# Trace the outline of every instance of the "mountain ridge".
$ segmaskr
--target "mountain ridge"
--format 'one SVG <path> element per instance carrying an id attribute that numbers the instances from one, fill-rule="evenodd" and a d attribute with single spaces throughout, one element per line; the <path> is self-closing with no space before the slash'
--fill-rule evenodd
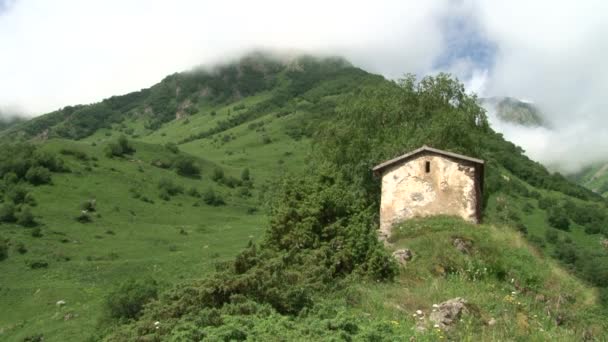
<path id="1" fill-rule="evenodd" d="M 603 266 L 608 257 L 599 242 L 605 234 L 605 200 L 524 157 L 523 151 L 486 126 L 484 113 L 456 81 L 444 74 L 418 81 L 413 76 L 394 83 L 338 60 L 304 57 L 298 67 L 284 67 L 264 80 L 229 82 L 213 76 L 170 75 L 150 90 L 108 100 L 98 112 L 96 105 L 78 107 L 13 127 L 1 133 L 4 141 L 20 136 L 33 150 L 18 158 L 32 162 L 24 166 L 10 153 L 0 153 L 2 179 L 0 214 L 11 208 L 20 219 L 32 213 L 34 226 L 22 219 L 0 222 L 0 241 L 8 245 L 8 256 L 0 265 L 8 285 L 0 293 L 0 300 L 15 310 L 0 313 L 0 331 L 8 340 L 21 340 L 40 334 L 49 340 L 81 339 L 85 333 L 95 340 L 234 338 L 269 336 L 374 338 L 416 335 L 424 339 L 440 338 L 436 329 L 416 333 L 411 312 L 450 298 L 480 292 L 468 299 L 480 308 L 480 315 L 465 316 L 472 324 L 458 324 L 451 338 L 504 337 L 602 336 L 601 305 L 608 275 Z M 413 262 L 397 274 L 387 251 L 377 245 L 375 233 L 378 183 L 369 172 L 371 165 L 424 143 L 486 159 L 487 165 L 484 214 L 488 236 L 457 220 L 444 217 L 401 224 L 395 247 L 415 246 Z M 212 96 L 183 108 L 184 115 L 177 115 L 180 105 L 203 89 L 207 82 L 218 82 Z M 478 247 L 470 256 L 453 253 L 453 234 L 469 239 Z M 540 269 L 554 269 L 535 279 L 534 268 L 521 264 L 520 256 Z M 542 286 L 563 282 L 566 289 L 544 294 Z M 486 324 L 503 310 L 498 330 Z M 577 294 L 574 301 L 559 301 L 568 289 Z M 432 284 L 442 285 L 427 296 L 416 288 L 432 288 Z M 499 244 L 484 239 L 509 241 L 509 247 L 501 251 Z M 342 292 L 348 300 L 334 303 L 323 294 L 338 298 Z M 422 247 L 430 241 L 437 244 L 437 254 Z M 224 71 L 237 78 L 239 68 L 227 66 Z M 139 294 L 152 305 L 142 310 Z M 581 318 L 586 311 L 591 323 L 586 327 Z M 42 291 L 24 291 L 20 283 Z M 361 320 L 370 310 L 377 318 Z M 35 138 L 49 128 L 46 139 Z M 554 258 L 549 268 L 542 258 Z M 110 117 L 97 118 L 110 108 Z M 64 166 L 51 169 L 51 160 Z M 542 325 L 544 333 L 529 327 Z M 555 324 L 561 314 L 566 323 Z"/>

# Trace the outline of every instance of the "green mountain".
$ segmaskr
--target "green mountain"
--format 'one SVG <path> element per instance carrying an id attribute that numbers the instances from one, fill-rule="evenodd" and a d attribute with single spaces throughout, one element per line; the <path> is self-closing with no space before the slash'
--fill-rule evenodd
<path id="1" fill-rule="evenodd" d="M 523 156 L 522 150 L 491 130 L 477 100 L 467 95 L 460 84 L 446 75 L 393 82 L 355 67 L 340 58 L 276 57 L 256 52 L 222 66 L 173 74 L 150 88 L 88 105 L 71 106 L 7 128 L 0 132 L 0 194 L 0 307 L 0 334 L 2 340 L 155 340 L 307 340 L 331 339 L 394 340 L 412 336 L 422 340 L 451 339 L 553 339 L 572 340 L 605 338 L 608 276 L 608 253 L 599 242 L 607 235 L 606 200 Z M 417 220 L 401 224 L 387 249 L 376 240 L 379 181 L 371 176 L 370 166 L 423 144 L 483 158 L 487 162 L 483 226 L 473 226 L 449 217 Z M 449 329 L 435 329 L 430 319 L 434 305 L 459 296 L 468 302 L 461 321 Z M 400 248 L 411 248 L 414 258 L 399 268 L 389 253 Z M 463 252 L 454 247 L 457 237 L 469 246 Z"/>
<path id="2" fill-rule="evenodd" d="M 26 119 L 20 117 L 16 115 L 10 113 L 6 113 L 0 110 L 0 130 L 4 130 L 10 127 L 26 120 Z"/>
<path id="3" fill-rule="evenodd" d="M 608 196 L 608 163 L 598 163 L 594 165 L 586 168 L 576 174 L 571 176 L 574 181 L 592 190 L 593 191 L 606 197 Z"/>
<path id="4" fill-rule="evenodd" d="M 542 114 L 539 109 L 530 103 L 507 97 L 491 97 L 480 99 L 480 104 L 489 112 L 495 114 L 497 119 L 506 122 L 528 127 L 543 127 L 550 128 L 549 124 L 543 119 Z M 597 163 L 597 164 L 589 166 L 577 173 L 569 176 L 568 178 L 589 189 L 604 196 L 608 195 L 608 163 Z"/>
<path id="5" fill-rule="evenodd" d="M 490 111 L 495 113 L 497 118 L 502 121 L 530 127 L 543 126 L 548 126 L 547 122 L 542 118 L 542 114 L 538 108 L 532 104 L 509 97 L 492 97 L 480 99 L 481 105 L 488 109 Z"/>

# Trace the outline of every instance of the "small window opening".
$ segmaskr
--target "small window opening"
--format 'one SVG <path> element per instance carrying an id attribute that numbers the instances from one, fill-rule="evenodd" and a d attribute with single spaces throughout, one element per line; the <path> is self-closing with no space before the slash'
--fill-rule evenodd
<path id="1" fill-rule="evenodd" d="M 425 169 L 426 173 L 430 173 L 430 161 L 426 161 L 425 164 Z"/>

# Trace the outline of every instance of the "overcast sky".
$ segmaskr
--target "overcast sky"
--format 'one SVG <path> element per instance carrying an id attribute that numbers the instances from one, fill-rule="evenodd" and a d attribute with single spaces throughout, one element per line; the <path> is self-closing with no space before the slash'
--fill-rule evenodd
<path id="1" fill-rule="evenodd" d="M 562 170 L 571 171 L 587 163 L 608 158 L 608 96 L 604 95 L 608 88 L 608 1 L 449 1 L 445 0 L 403 1 L 288 1 L 122 0 L 0 0 L 0 108 L 37 115 L 71 104 L 95 102 L 109 96 L 129 92 L 152 85 L 168 74 L 202 64 L 213 64 L 257 47 L 342 55 L 358 66 L 393 79 L 409 71 L 421 75 L 443 71 L 455 73 L 470 90 L 482 96 L 507 95 L 533 101 L 541 107 L 555 127 L 554 131 L 498 127 L 512 140 L 523 146 L 533 158 L 549 164 L 569 158 L 569 163 L 559 163 Z"/>

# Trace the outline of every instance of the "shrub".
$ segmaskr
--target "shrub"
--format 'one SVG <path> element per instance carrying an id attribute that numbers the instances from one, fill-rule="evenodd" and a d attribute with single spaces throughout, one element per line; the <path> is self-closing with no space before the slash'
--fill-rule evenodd
<path id="1" fill-rule="evenodd" d="M 552 228 L 547 228 L 545 232 L 545 238 L 547 242 L 554 244 L 558 241 L 558 238 L 559 236 L 556 230 Z"/>
<path id="2" fill-rule="evenodd" d="M 27 253 L 28 250 L 27 249 L 23 242 L 19 242 L 16 246 L 15 248 L 16 250 L 19 254 L 23 254 Z"/>
<path id="3" fill-rule="evenodd" d="M 14 222 L 16 221 L 15 212 L 15 207 L 13 203 L 7 202 L 1 205 L 0 206 L 0 222 L 11 223 L 9 222 Z"/>
<path id="4" fill-rule="evenodd" d="M 241 180 L 245 182 L 250 180 L 250 172 L 248 168 L 246 168 L 242 171 L 241 176 Z"/>
<path id="5" fill-rule="evenodd" d="M 32 184 L 35 185 L 47 184 L 51 182 L 51 172 L 47 168 L 40 166 L 33 166 L 26 172 L 25 179 Z"/>
<path id="6" fill-rule="evenodd" d="M 200 193 L 199 192 L 195 187 L 191 187 L 186 193 L 188 195 L 192 197 L 200 197 Z"/>
<path id="7" fill-rule="evenodd" d="M 105 153 L 108 158 L 114 157 L 120 157 L 126 154 L 131 154 L 135 152 L 135 148 L 131 144 L 125 136 L 120 136 L 116 142 L 109 143 L 105 149 Z"/>
<path id="8" fill-rule="evenodd" d="M 208 188 L 204 193 L 203 196 L 203 200 L 206 204 L 214 206 L 218 206 L 226 204 L 225 203 L 223 199 L 220 195 L 216 194 L 212 188 Z"/>
<path id="9" fill-rule="evenodd" d="M 175 154 L 179 153 L 179 149 L 178 145 L 173 142 L 169 142 L 164 145 L 166 149 Z"/>
<path id="10" fill-rule="evenodd" d="M 221 182 L 224 178 L 224 173 L 223 169 L 219 168 L 215 168 L 213 171 L 212 175 L 211 177 L 213 181 L 217 182 Z"/>
<path id="11" fill-rule="evenodd" d="M 178 174 L 182 176 L 195 177 L 200 177 L 200 168 L 197 164 L 194 158 L 190 157 L 183 156 L 175 159 L 173 164 Z"/>
<path id="12" fill-rule="evenodd" d="M 37 224 L 33 215 L 30 208 L 26 206 L 23 206 L 17 215 L 17 223 L 22 226 L 27 227 L 31 227 L 36 225 Z"/>
<path id="13" fill-rule="evenodd" d="M 549 212 L 548 221 L 551 227 L 562 230 L 567 231 L 571 230 L 570 229 L 570 222 L 568 218 L 564 212 L 562 210 L 558 209 L 554 209 L 550 211 Z"/>
<path id="14" fill-rule="evenodd" d="M 83 210 L 84 211 L 81 211 L 79 215 L 75 217 L 76 221 L 77 221 L 81 223 L 88 223 L 92 221 L 92 219 L 90 215 L 87 211 Z"/>
<path id="15" fill-rule="evenodd" d="M 81 204 L 81 209 L 86 211 L 89 212 L 95 212 L 96 210 L 96 201 L 95 199 L 91 199 L 86 201 Z"/>
<path id="16" fill-rule="evenodd" d="M 145 279 L 143 280 L 129 280 L 123 283 L 118 287 L 109 293 L 105 301 L 105 304 L 110 317 L 116 319 L 134 319 L 138 317 L 144 305 L 150 301 L 157 298 L 158 288 L 156 281 L 149 279 Z"/>
<path id="17" fill-rule="evenodd" d="M 47 268 L 49 263 L 43 260 L 30 260 L 26 262 L 26 265 L 32 269 L 38 269 Z"/>
<path id="18" fill-rule="evenodd" d="M 162 178 L 159 182 L 158 185 L 159 190 L 160 188 L 161 194 L 161 198 L 166 199 L 163 197 L 172 196 L 183 193 L 183 191 L 184 191 L 182 186 L 174 183 L 171 179 L 166 178 Z"/>
<path id="19" fill-rule="evenodd" d="M 41 229 L 42 228 L 37 227 L 33 229 L 32 228 L 31 235 L 32 237 L 39 238 L 43 236 Z"/>
<path id="20" fill-rule="evenodd" d="M 8 256 L 8 245 L 5 240 L 1 237 L 0 238 L 0 261 L 5 260 Z"/>
<path id="21" fill-rule="evenodd" d="M 11 202 L 15 204 L 16 205 L 24 203 L 28 194 L 27 190 L 24 188 L 20 186 L 14 186 L 7 192 L 5 196 L 6 200 Z"/>
<path id="22" fill-rule="evenodd" d="M 554 256 L 561 261 L 568 264 L 574 264 L 578 258 L 578 254 L 576 248 L 572 244 L 560 242 L 556 246 L 554 252 Z"/>

